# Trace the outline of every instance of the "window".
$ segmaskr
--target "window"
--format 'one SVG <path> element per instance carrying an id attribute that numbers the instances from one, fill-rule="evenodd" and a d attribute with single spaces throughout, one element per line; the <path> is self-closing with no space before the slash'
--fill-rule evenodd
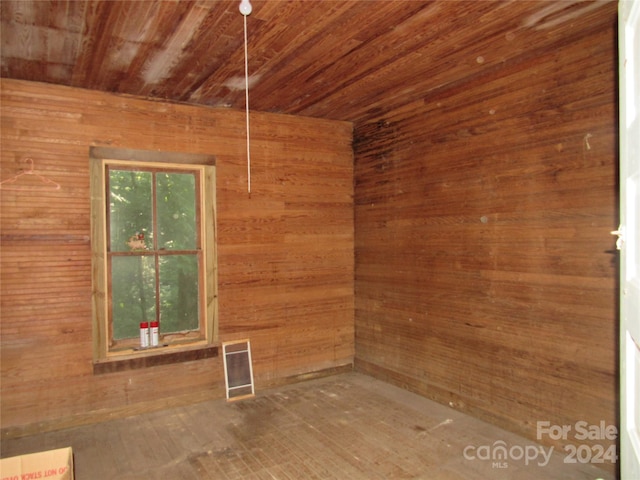
<path id="1" fill-rule="evenodd" d="M 146 161 L 94 158 L 91 162 L 92 194 L 92 230 L 94 286 L 94 359 L 98 361 L 134 355 L 146 355 L 211 344 L 216 338 L 215 326 L 216 300 L 214 213 L 215 166 L 165 161 Z M 145 343 L 141 337 L 141 326 L 156 326 L 159 331 L 157 345 L 150 332 L 145 334 Z"/>

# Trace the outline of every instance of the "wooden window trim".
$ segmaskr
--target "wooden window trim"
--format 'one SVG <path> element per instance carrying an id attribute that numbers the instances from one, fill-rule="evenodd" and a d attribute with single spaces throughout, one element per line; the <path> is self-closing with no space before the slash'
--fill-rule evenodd
<path id="1" fill-rule="evenodd" d="M 94 375 L 118 372 L 183 362 L 194 361 L 218 356 L 219 348 L 217 345 L 204 345 L 200 346 L 168 350 L 163 349 L 157 352 L 149 351 L 145 352 L 145 355 L 131 356 L 94 362 L 93 367 L 93 371 Z"/>
<path id="2" fill-rule="evenodd" d="M 217 245 L 215 233 L 216 212 L 215 191 L 215 160 L 214 156 L 171 152 L 160 152 L 100 147 L 91 147 L 90 152 L 92 270 L 93 348 L 94 373 L 100 373 L 130 369 L 209 357 L 217 355 Z M 149 166 L 168 167 L 169 164 L 201 169 L 203 180 L 203 187 L 201 191 L 202 219 L 204 231 L 205 269 L 204 276 L 205 340 L 184 343 L 142 350 L 128 349 L 116 352 L 109 352 L 106 269 L 106 215 L 104 202 L 105 194 L 105 162 L 149 164 Z M 114 366 L 113 362 L 122 362 L 122 366 Z"/>

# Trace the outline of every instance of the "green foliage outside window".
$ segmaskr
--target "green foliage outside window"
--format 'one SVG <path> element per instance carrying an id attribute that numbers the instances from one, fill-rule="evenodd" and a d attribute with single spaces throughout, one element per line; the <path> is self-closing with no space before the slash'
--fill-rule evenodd
<path id="1" fill-rule="evenodd" d="M 134 338 L 138 336 L 140 322 L 159 320 L 161 334 L 199 330 L 199 295 L 200 242 L 199 227 L 199 178 L 197 172 L 181 172 L 150 170 L 133 170 L 110 167 L 108 176 L 109 208 L 109 228 L 110 276 L 112 311 L 113 339 Z"/>

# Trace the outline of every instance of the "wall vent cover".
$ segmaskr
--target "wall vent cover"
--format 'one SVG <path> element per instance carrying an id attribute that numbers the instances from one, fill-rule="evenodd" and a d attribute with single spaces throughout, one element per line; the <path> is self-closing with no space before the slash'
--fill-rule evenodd
<path id="1" fill-rule="evenodd" d="M 223 343 L 223 355 L 225 372 L 226 394 L 227 401 L 237 400 L 255 396 L 253 381 L 250 341 L 247 339 L 236 341 Z"/>

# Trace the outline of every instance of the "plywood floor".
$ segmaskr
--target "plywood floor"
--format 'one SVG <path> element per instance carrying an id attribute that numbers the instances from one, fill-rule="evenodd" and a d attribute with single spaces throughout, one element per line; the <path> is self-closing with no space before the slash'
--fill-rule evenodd
<path id="1" fill-rule="evenodd" d="M 427 479 L 431 480 L 448 479 L 564 479 L 613 479 L 613 475 L 596 469 L 593 465 L 565 464 L 563 455 L 555 451 L 548 464 L 541 466 L 542 456 L 526 465 L 524 460 L 509 459 L 499 469 L 489 460 L 467 459 L 463 452 L 504 441 L 509 448 L 535 446 L 532 442 L 390 385 L 357 373 L 349 373 L 310 381 L 261 392 L 254 398 L 231 403 L 219 400 L 29 437 L 3 441 L 1 453 L 3 457 L 68 446 L 74 449 L 76 480 L 193 479 L 305 479 Z"/>

